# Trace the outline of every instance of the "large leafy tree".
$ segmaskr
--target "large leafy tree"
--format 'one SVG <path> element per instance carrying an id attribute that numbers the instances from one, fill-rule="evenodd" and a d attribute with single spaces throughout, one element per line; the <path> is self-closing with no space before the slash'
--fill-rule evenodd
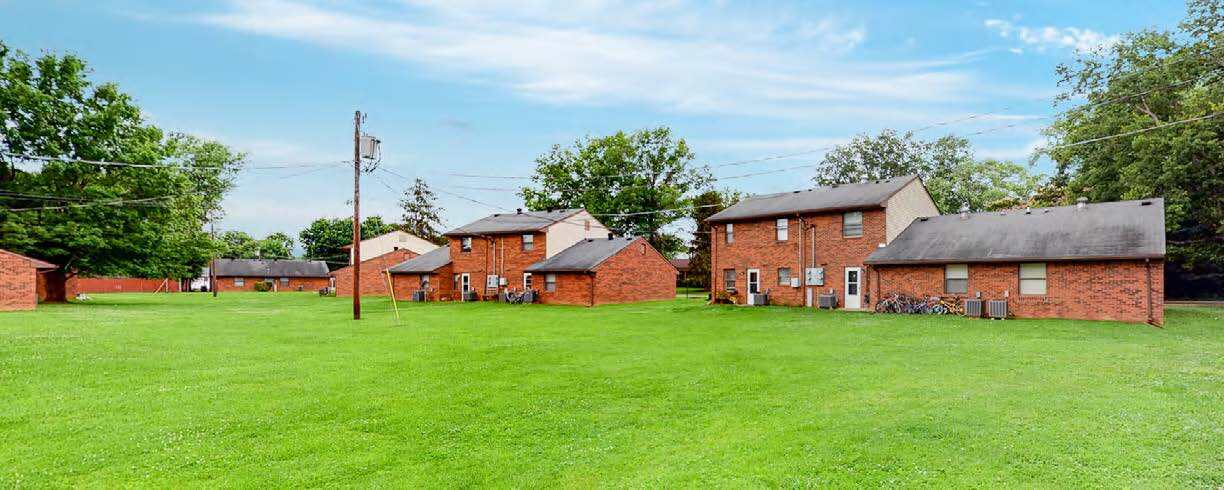
<path id="1" fill-rule="evenodd" d="M 711 256 L 711 245 L 712 233 L 710 224 L 706 221 L 709 217 L 723 210 L 739 201 L 741 196 L 738 192 L 729 190 L 709 190 L 699 194 L 692 199 L 692 207 L 690 211 L 690 218 L 694 220 L 696 227 L 688 250 L 689 256 L 689 276 L 694 284 L 709 287 Z"/>
<path id="2" fill-rule="evenodd" d="M 219 143 L 180 134 L 168 134 L 146 122 L 138 106 L 113 83 L 93 84 L 85 62 L 77 56 L 46 54 L 34 59 L 0 44 L 0 151 L 11 154 L 45 156 L 63 160 L 27 164 L 9 155 L 0 155 L 0 227 L 0 247 L 55 262 L 74 274 L 188 277 L 195 276 L 216 248 L 202 228 L 206 221 L 220 215 L 220 203 L 244 157 Z M 95 165 L 77 159 L 113 161 L 153 166 L 149 167 Z"/>
<path id="3" fill-rule="evenodd" d="M 260 256 L 266 258 L 293 258 L 294 239 L 285 233 L 281 232 L 274 232 L 258 242 Z"/>
<path id="4" fill-rule="evenodd" d="M 953 136 L 945 136 L 933 141 L 918 140 L 911 132 L 902 134 L 890 129 L 886 129 L 874 136 L 863 134 L 856 136 L 848 143 L 837 147 L 825 155 L 814 179 L 819 185 L 827 185 L 877 180 L 912 174 L 920 176 L 941 212 L 954 212 L 966 204 L 973 210 L 992 210 L 1018 206 L 1028 202 L 1041 184 L 1041 178 L 1030 173 L 1024 165 L 994 160 L 975 160 L 969 142 L 965 139 Z"/>
<path id="5" fill-rule="evenodd" d="M 442 221 L 440 213 L 444 210 L 436 204 L 437 198 L 435 194 L 424 180 L 417 178 L 411 187 L 407 188 L 400 200 L 399 204 L 403 211 L 401 221 L 402 230 L 438 244 L 445 244 L 445 239 L 442 235 Z"/>
<path id="6" fill-rule="evenodd" d="M 1095 201 L 1165 197 L 1169 261 L 1186 267 L 1219 272 L 1224 265 L 1224 190 L 1224 117 L 1179 124 L 1128 136 L 1096 141 L 1092 140 L 1224 112 L 1224 54 L 1220 42 L 1224 36 L 1224 5 L 1218 0 L 1192 0 L 1179 32 L 1145 30 L 1124 36 L 1121 41 L 1098 54 L 1083 55 L 1075 62 L 1058 67 L 1065 100 L 1086 101 L 1060 114 L 1047 131 L 1053 142 L 1049 153 L 1058 165 L 1055 180 L 1061 190 L 1052 200 L 1068 203 L 1081 195 Z M 1216 295 L 1223 281 L 1216 281 Z"/>
<path id="7" fill-rule="evenodd" d="M 694 164 L 694 156 L 684 139 L 674 139 L 669 128 L 659 127 L 595 138 L 584 137 L 568 147 L 558 145 L 536 159 L 536 168 L 531 185 L 522 189 L 521 194 L 530 209 L 537 210 L 581 207 L 600 216 L 601 222 L 622 234 L 644 236 L 665 255 L 671 256 L 684 250 L 684 242 L 674 234 L 663 231 L 664 227 L 687 215 L 685 208 L 691 201 L 692 194 L 705 187 L 712 181 L 707 167 Z"/>
<path id="8" fill-rule="evenodd" d="M 333 270 L 347 265 L 349 253 L 344 247 L 352 245 L 352 218 L 319 218 L 314 221 L 305 229 L 300 232 L 299 236 L 305 255 L 309 259 L 328 261 L 329 265 Z M 385 223 L 380 216 L 374 215 L 362 220 L 361 236 L 363 240 L 387 233 L 396 229 L 395 225 Z"/>

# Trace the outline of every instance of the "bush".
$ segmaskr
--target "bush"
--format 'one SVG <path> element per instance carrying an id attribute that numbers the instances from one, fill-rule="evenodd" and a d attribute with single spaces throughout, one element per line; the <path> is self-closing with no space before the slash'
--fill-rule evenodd
<path id="1" fill-rule="evenodd" d="M 254 291 L 261 292 L 268 292 L 272 290 L 272 286 L 270 283 L 261 281 L 262 282 L 257 282 L 254 286 Z"/>

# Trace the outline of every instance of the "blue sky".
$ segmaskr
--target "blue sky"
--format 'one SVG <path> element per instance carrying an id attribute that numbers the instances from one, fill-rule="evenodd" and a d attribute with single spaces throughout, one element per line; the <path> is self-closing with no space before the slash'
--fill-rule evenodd
<path id="1" fill-rule="evenodd" d="M 509 210 L 522 204 L 512 192 L 468 190 L 462 187 L 512 187 L 515 181 L 460 178 L 446 173 L 530 175 L 536 155 L 580 137 L 666 124 L 692 145 L 700 161 L 713 164 L 816 149 L 883 128 L 913 129 L 988 111 L 991 115 L 926 130 L 921 137 L 991 131 L 971 138 L 978 156 L 1022 160 L 1041 142 L 1040 129 L 1058 108 L 1051 99 L 1059 92 L 1053 67 L 1126 32 L 1146 28 L 1173 29 L 1185 10 L 1179 2 L 999 2 L 995 1 L 897 2 L 692 2 L 677 0 L 636 4 L 611 0 L 480 2 L 467 0 L 331 1 L 287 0 L 171 3 L 131 1 L 0 1 L 0 39 L 21 50 L 77 53 L 91 63 L 96 81 L 113 81 L 135 96 L 151 121 L 165 128 L 211 137 L 249 153 L 251 164 L 339 161 L 351 157 L 352 111 L 369 112 L 367 130 L 383 139 L 384 167 Z M 260 235 L 281 230 L 295 236 L 312 218 L 350 214 L 351 169 L 249 170 L 227 201 L 223 227 Z M 395 202 L 404 182 L 378 172 L 363 179 L 363 213 L 397 217 Z M 719 183 L 751 194 L 809 187 L 810 171 L 797 170 Z M 444 194 L 444 218 L 454 226 L 496 210 Z M 715 170 L 717 177 L 802 165 L 820 159 L 814 154 Z"/>

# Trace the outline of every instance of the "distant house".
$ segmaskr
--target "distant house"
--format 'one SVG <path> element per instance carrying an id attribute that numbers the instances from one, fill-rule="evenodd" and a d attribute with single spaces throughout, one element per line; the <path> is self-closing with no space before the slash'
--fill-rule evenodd
<path id="1" fill-rule="evenodd" d="M 462 292 L 474 293 L 481 298 L 495 298 L 504 291 L 529 289 L 541 287 L 526 267 L 548 258 L 585 239 L 606 236 L 608 229 L 584 209 L 570 209 L 543 211 L 524 211 L 520 209 L 513 213 L 494 214 L 446 232 L 455 276 L 456 288 Z"/>
<path id="2" fill-rule="evenodd" d="M 669 262 L 675 267 L 679 274 L 677 277 L 677 285 L 685 283 L 688 279 L 688 275 L 690 268 L 690 259 L 686 258 L 679 258 L 677 259 L 671 259 Z"/>
<path id="3" fill-rule="evenodd" d="M 414 257 L 436 249 L 439 245 L 407 232 L 396 230 L 388 233 L 360 241 L 362 261 L 379 257 L 391 252 L 399 250 L 407 250 L 412 252 Z M 349 251 L 350 257 L 348 263 L 352 266 L 354 255 L 350 245 L 342 247 Z"/>
<path id="4" fill-rule="evenodd" d="M 392 266 L 389 270 L 393 278 L 395 297 L 399 300 L 410 300 L 416 291 L 425 291 L 428 301 L 451 300 L 459 300 L 453 273 L 453 264 L 450 258 L 450 247 L 441 247 L 417 257 Z"/>
<path id="5" fill-rule="evenodd" d="M 0 249 L 0 311 L 33 310 L 39 302 L 60 302 L 65 300 L 65 276 L 55 264 Z"/>
<path id="6" fill-rule="evenodd" d="M 327 265 L 322 261 L 291 260 L 239 259 L 217 259 L 215 263 L 216 291 L 253 291 L 256 283 L 263 282 L 269 284 L 273 291 L 315 291 L 329 286 L 330 277 Z"/>
<path id="7" fill-rule="evenodd" d="M 524 271 L 531 276 L 534 288 L 540 292 L 540 302 L 547 304 L 565 304 L 591 306 L 606 304 L 669 299 L 675 298 L 676 268 L 643 238 L 610 237 L 583 240 L 547 259 L 527 267 Z"/>
<path id="8" fill-rule="evenodd" d="M 375 257 L 367 258 L 362 261 L 361 276 L 361 295 L 384 296 L 389 294 L 388 278 L 386 274 L 388 268 L 405 261 L 420 256 L 416 252 L 406 249 L 398 249 Z M 355 269 L 352 265 L 331 272 L 337 296 L 353 296 L 353 277 Z M 444 248 L 435 246 L 433 250 Z M 363 248 L 363 257 L 367 256 Z"/>
<path id="9" fill-rule="evenodd" d="M 874 297 L 881 298 L 897 292 L 919 297 L 935 296 L 1005 300 L 1010 314 L 1019 317 L 1047 317 L 1163 323 L 1165 232 L 1163 199 L 1152 199 L 1088 204 L 1084 199 L 1079 205 L 996 212 L 970 213 L 919 218 L 886 246 L 873 252 L 865 261 L 873 270 Z"/>

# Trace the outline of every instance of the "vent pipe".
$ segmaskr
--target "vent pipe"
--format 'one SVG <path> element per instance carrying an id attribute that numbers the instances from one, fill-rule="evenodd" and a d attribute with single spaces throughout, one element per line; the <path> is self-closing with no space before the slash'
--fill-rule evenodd
<path id="1" fill-rule="evenodd" d="M 523 208 L 517 208 L 515 213 L 521 215 L 523 210 L 521 209 Z"/>
<path id="2" fill-rule="evenodd" d="M 1078 199 L 1077 197 L 1077 202 L 1076 206 L 1078 210 L 1082 210 L 1085 209 L 1088 202 L 1088 198 L 1086 197 L 1079 197 Z"/>
<path id="3" fill-rule="evenodd" d="M 613 240 L 615 237 L 614 233 L 609 232 L 607 235 L 607 236 L 609 240 Z"/>

